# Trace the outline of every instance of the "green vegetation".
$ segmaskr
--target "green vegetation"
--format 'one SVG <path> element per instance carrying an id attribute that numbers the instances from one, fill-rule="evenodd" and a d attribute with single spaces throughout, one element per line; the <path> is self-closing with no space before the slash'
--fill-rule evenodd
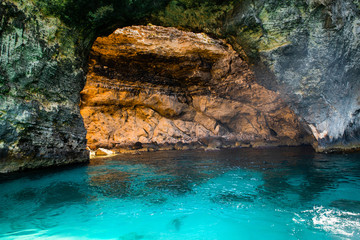
<path id="1" fill-rule="evenodd" d="M 157 15 L 153 14 L 153 17 L 156 18 L 159 23 L 156 23 L 166 26 L 171 26 L 180 27 L 194 31 L 201 31 L 217 35 L 221 35 L 221 29 L 225 21 L 227 16 L 231 13 L 234 7 L 233 1 L 203 0 L 198 1 L 192 0 L 172 0 L 167 6 L 164 10 L 160 11 Z"/>
<path id="2" fill-rule="evenodd" d="M 240 0 L 231 0 L 227 1 L 213 0 L 96 0 L 27 0 L 6 0 L 12 2 L 21 9 L 40 19 L 45 19 L 52 22 L 44 22 L 39 26 L 49 29 L 53 28 L 56 32 L 47 37 L 48 42 L 57 41 L 61 48 L 59 52 L 59 57 L 73 55 L 71 52 L 74 47 L 81 51 L 89 49 L 96 37 L 109 34 L 114 30 L 119 27 L 136 24 L 145 24 L 151 22 L 158 25 L 178 27 L 189 30 L 199 32 L 203 32 L 220 37 L 224 37 L 224 25 L 227 19 L 232 14 L 234 7 Z M 79 56 L 81 53 L 75 53 Z"/>
<path id="3" fill-rule="evenodd" d="M 164 8 L 169 0 L 157 0 L 153 1 L 149 0 L 124 0 L 120 1 L 112 0 L 101 0 L 97 1 L 81 0 L 34 0 L 35 5 L 40 9 L 43 14 L 50 16 L 54 16 L 58 18 L 68 26 L 78 28 L 76 29 L 81 29 L 89 28 L 93 30 L 103 27 L 110 27 L 115 24 L 123 25 L 134 20 L 143 18 L 148 14 L 156 9 Z"/>
<path id="4" fill-rule="evenodd" d="M 5 0 L 14 3 L 21 9 L 38 19 L 28 18 L 29 26 L 40 26 L 34 29 L 48 36 L 37 36 L 46 41 L 45 45 L 53 46 L 52 60 L 56 61 L 67 58 L 75 61 L 86 59 L 86 55 L 96 37 L 109 34 L 117 28 L 129 25 L 152 23 L 158 25 L 176 27 L 196 32 L 204 32 L 214 37 L 226 39 L 244 58 L 257 59 L 260 51 L 270 51 L 290 43 L 289 37 L 292 31 L 306 14 L 306 2 L 288 1 L 270 1 L 266 2 L 260 1 L 227 0 L 223 1 L 219 0 L 96 0 Z"/>
<path id="5" fill-rule="evenodd" d="M 202 31 L 219 35 L 226 18 L 232 11 L 234 7 L 234 1 L 206 0 L 125 0 L 118 1 L 116 0 L 35 0 L 30 1 L 18 0 L 10 0 L 19 5 L 27 6 L 27 11 L 31 7 L 33 12 L 39 12 L 43 15 L 49 17 L 54 17 L 58 19 L 69 28 L 74 29 L 80 34 L 86 35 L 96 33 L 95 35 L 99 35 L 108 34 L 117 27 L 135 24 L 145 24 L 150 21 L 166 26 L 171 26 L 180 27 L 197 31 Z"/>

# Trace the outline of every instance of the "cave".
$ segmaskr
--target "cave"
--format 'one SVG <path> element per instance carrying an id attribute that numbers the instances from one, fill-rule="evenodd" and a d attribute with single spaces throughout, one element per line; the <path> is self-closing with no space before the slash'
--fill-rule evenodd
<path id="1" fill-rule="evenodd" d="M 287 146 L 296 146 L 311 143 L 312 139 L 304 124 L 276 93 L 256 83 L 253 71 L 227 41 L 212 38 L 205 34 L 179 30 L 175 28 L 148 25 L 119 28 L 108 36 L 97 38 L 92 47 L 89 59 L 89 67 L 86 84 L 81 93 L 81 104 L 80 109 L 87 132 L 88 147 L 92 151 L 103 148 L 117 152 L 127 152 L 132 150 L 185 149 L 201 148 L 206 149 L 214 149 L 234 147 Z"/>
<path id="2" fill-rule="evenodd" d="M 85 81 L 89 66 L 89 55 L 95 40 L 112 34 L 116 29 L 134 25 L 145 25 L 149 28 L 174 27 L 183 31 L 192 32 L 200 39 L 215 39 L 225 50 L 219 53 L 202 53 L 192 57 L 198 68 L 188 64 L 190 59 L 165 56 L 157 58 L 146 56 L 159 65 L 160 73 L 155 77 L 145 73 L 142 84 L 162 90 L 158 97 L 168 99 L 159 101 L 163 106 L 157 109 L 139 104 L 136 114 L 149 110 L 147 114 L 153 114 L 162 122 L 159 126 L 172 125 L 164 130 L 158 128 L 156 138 L 142 126 L 136 136 L 126 140 L 118 134 L 107 139 L 89 140 L 89 149 L 101 147 L 114 148 L 136 143 L 153 144 L 197 145 L 212 148 L 238 146 L 289 146 L 310 143 L 317 152 L 348 151 L 358 150 L 360 141 L 359 106 L 359 37 L 359 21 L 358 4 L 351 1 L 260 1 L 175 0 L 143 1 L 134 0 L 89 2 L 83 0 L 45 1 L 18 1 L 2 0 L 0 11 L 0 173 L 7 173 L 26 169 L 89 162 L 84 118 L 80 115 L 81 95 L 86 99 Z M 141 73 L 132 72 L 133 76 L 121 80 L 131 82 L 131 98 L 139 100 L 138 96 L 146 93 L 136 86 L 135 75 Z M 106 69 L 100 68 L 94 71 L 98 76 L 106 75 Z M 176 60 L 184 64 L 182 71 L 176 72 Z M 170 138 L 160 137 L 168 128 L 172 131 Z M 168 69 L 160 68 L 166 59 L 169 63 Z M 145 63 L 143 71 L 150 67 L 150 63 Z M 90 127 L 87 132 L 96 131 Z M 131 111 L 131 119 L 135 112 Z"/>
<path id="3" fill-rule="evenodd" d="M 0 239 L 200 239 L 360 239 L 360 160 L 360 134 L 360 2 L 352 0 L 250 0 L 229 1 L 207 0 L 0 0 Z"/>

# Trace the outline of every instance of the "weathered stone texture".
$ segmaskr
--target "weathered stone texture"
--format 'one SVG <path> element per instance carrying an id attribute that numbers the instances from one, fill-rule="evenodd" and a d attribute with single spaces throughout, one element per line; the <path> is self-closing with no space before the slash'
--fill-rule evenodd
<path id="1" fill-rule="evenodd" d="M 61 25 L 60 21 L 54 18 L 45 18 L 35 14 L 28 9 L 22 9 L 15 4 L 7 2 L 1 2 L 0 15 L 0 144 L 0 172 L 8 172 L 22 169 L 67 164 L 73 162 L 88 162 L 88 154 L 86 150 L 85 130 L 79 110 L 79 93 L 83 87 L 84 71 L 74 55 L 74 47 L 69 49 L 66 57 L 59 56 L 59 43 L 56 34 Z"/>
<path id="2" fill-rule="evenodd" d="M 227 140 L 252 143 L 257 142 L 273 142 L 279 145 L 297 145 L 307 142 L 304 138 L 306 134 L 296 116 L 274 92 L 265 89 L 254 81 L 254 76 L 247 65 L 231 47 L 223 41 L 215 40 L 204 34 L 196 34 L 175 29 L 155 26 L 135 26 L 117 30 L 108 37 L 98 38 L 94 44 L 90 57 L 90 66 L 86 85 L 82 93 L 82 113 L 88 133 L 88 142 L 91 148 L 104 147 L 113 148 L 117 145 L 129 145 L 139 142 L 145 143 L 156 142 L 160 144 L 182 142 L 186 143 L 200 141 L 204 138 L 221 137 Z"/>
<path id="3" fill-rule="evenodd" d="M 358 64 L 360 55 L 360 28 L 359 1 L 265 1 L 257 0 L 252 4 L 248 1 L 244 1 L 228 22 L 228 29 L 234 29 L 234 34 L 240 42 L 247 43 L 259 59 L 254 68 L 259 83 L 270 89 L 276 90 L 291 107 L 313 130 L 314 136 L 318 139 L 317 150 L 322 151 L 329 151 L 339 149 L 345 149 L 358 148 L 360 139 L 360 127 L 357 123 L 358 119 L 360 92 L 360 65 Z M 273 80 L 269 81 L 270 74 L 274 75 Z"/>

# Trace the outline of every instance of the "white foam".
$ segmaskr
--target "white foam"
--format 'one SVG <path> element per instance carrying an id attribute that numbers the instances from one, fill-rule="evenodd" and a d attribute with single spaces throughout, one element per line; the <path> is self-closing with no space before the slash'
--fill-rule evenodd
<path id="1" fill-rule="evenodd" d="M 355 213 L 344 211 L 333 209 L 327 209 L 322 206 L 318 207 L 315 206 L 312 210 L 303 211 L 303 213 L 309 213 L 313 215 L 312 220 L 312 225 L 316 228 L 321 229 L 333 234 L 346 236 L 347 237 L 353 237 L 355 232 L 360 232 L 360 213 Z"/>

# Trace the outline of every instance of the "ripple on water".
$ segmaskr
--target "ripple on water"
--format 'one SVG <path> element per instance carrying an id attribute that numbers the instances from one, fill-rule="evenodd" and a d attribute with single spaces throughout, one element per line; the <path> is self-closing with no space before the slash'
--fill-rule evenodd
<path id="1" fill-rule="evenodd" d="M 360 201 L 354 200 L 343 199 L 339 199 L 331 202 L 330 207 L 338 208 L 340 210 L 348 212 L 356 213 L 360 213 Z"/>
<path id="2" fill-rule="evenodd" d="M 222 150 L 215 152 L 203 152 L 199 151 L 144 153 L 140 155 L 127 155 L 97 160 L 86 166 L 66 171 L 61 171 L 34 177 L 18 179 L 0 183 L 0 239 L 130 239 L 164 239 L 168 240 L 199 239 L 233 240 L 244 239 L 360 239 L 360 180 L 358 155 L 321 155 L 295 148 L 263 149 Z"/>
<path id="3" fill-rule="evenodd" d="M 246 194 L 236 194 L 231 192 L 229 193 L 223 193 L 219 194 L 212 198 L 211 199 L 214 203 L 223 204 L 232 204 L 245 203 L 249 203 L 254 202 L 257 196 L 256 195 Z"/>

